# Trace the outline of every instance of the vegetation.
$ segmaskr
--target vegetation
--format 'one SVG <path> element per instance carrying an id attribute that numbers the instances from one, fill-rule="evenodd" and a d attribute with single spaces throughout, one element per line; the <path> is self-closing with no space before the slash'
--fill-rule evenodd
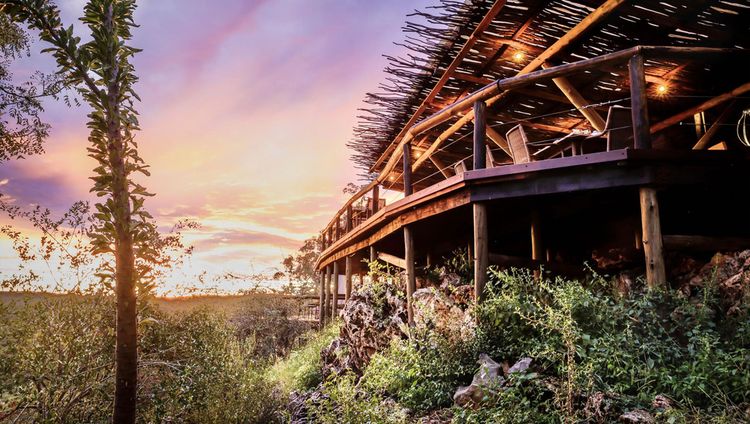
<path id="1" fill-rule="evenodd" d="M 414 333 L 411 338 L 394 342 L 388 350 L 375 355 L 361 377 L 349 373 L 331 378 L 320 387 L 323 401 L 312 404 L 312 414 L 322 422 L 341 422 L 351 416 L 371 417 L 356 422 L 401 422 L 427 414 L 441 414 L 461 423 L 500 422 L 608 422 L 629 411 L 645 410 L 664 422 L 747 422 L 750 399 L 750 324 L 747 299 L 740 310 L 729 313 L 722 308 L 715 285 L 707 280 L 698 296 L 688 297 L 677 291 L 640 291 L 626 294 L 618 293 L 606 279 L 596 276 L 584 282 L 561 279 L 539 280 L 527 271 L 502 272 L 494 270 L 487 302 L 475 308 L 478 325 L 475 336 L 465 342 L 450 341 L 438 332 L 426 329 Z M 534 365 L 528 373 L 514 374 L 504 386 L 493 391 L 477 408 L 452 406 L 452 396 L 458 386 L 469 384 L 477 368 L 475 360 L 482 351 L 500 362 L 512 363 L 522 357 L 533 357 Z"/>

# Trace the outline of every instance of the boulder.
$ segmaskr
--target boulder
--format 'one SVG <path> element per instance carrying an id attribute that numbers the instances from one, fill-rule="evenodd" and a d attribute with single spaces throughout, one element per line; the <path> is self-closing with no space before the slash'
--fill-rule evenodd
<path id="1" fill-rule="evenodd" d="M 341 314 L 342 323 L 339 338 L 335 339 L 328 347 L 321 352 L 321 357 L 323 361 L 323 375 L 338 374 L 347 370 L 360 374 L 372 356 L 377 352 L 388 348 L 392 340 L 406 337 L 406 302 L 398 296 L 396 288 L 389 283 L 383 282 L 376 286 L 366 285 L 360 287 L 352 293 L 350 300 L 345 304 Z"/>
<path id="2" fill-rule="evenodd" d="M 457 299 L 441 290 L 434 288 L 424 288 L 414 292 L 414 324 L 417 329 L 423 328 L 432 330 L 453 341 L 468 340 L 475 334 L 475 323 L 471 311 L 461 299 Z"/>
<path id="3" fill-rule="evenodd" d="M 478 406 L 486 396 L 498 391 L 506 380 L 501 376 L 502 370 L 502 366 L 493 360 L 487 354 L 480 354 L 478 362 L 480 366 L 478 371 L 474 376 L 471 385 L 459 387 L 453 397 L 455 404 L 463 407 L 470 406 Z"/>
<path id="4" fill-rule="evenodd" d="M 695 289 L 700 289 L 707 283 L 715 284 L 719 291 L 723 309 L 731 315 L 739 312 L 743 301 L 750 290 L 750 250 L 739 251 L 739 252 L 715 254 L 709 262 L 703 266 L 696 272 L 690 273 L 682 279 L 688 281 L 679 288 L 688 296 L 694 294 Z"/>
<path id="5" fill-rule="evenodd" d="M 619 421 L 625 423 L 638 423 L 640 424 L 655 423 L 654 417 L 648 412 L 644 410 L 640 409 L 636 409 L 623 414 L 619 416 Z"/>
<path id="6" fill-rule="evenodd" d="M 507 374 L 509 375 L 513 373 L 525 373 L 529 368 L 532 362 L 532 359 L 528 357 L 524 357 L 518 361 L 512 366 L 508 369 Z"/>

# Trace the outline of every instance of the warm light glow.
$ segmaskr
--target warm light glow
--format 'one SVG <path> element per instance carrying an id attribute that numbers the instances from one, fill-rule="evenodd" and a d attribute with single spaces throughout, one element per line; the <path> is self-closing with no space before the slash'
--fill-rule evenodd
<path id="1" fill-rule="evenodd" d="M 521 62 L 525 57 L 525 56 L 524 52 L 520 51 L 517 51 L 513 56 L 513 60 L 516 62 Z"/>
<path id="2" fill-rule="evenodd" d="M 667 93 L 668 91 L 668 87 L 665 85 L 659 85 L 657 88 L 657 92 L 659 95 L 663 95 Z"/>
<path id="3" fill-rule="evenodd" d="M 415 157 L 418 158 L 421 156 L 421 152 L 416 152 Z"/>

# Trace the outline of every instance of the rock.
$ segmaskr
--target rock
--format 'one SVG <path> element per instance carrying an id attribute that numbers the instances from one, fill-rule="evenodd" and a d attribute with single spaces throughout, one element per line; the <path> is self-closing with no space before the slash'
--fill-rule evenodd
<path id="1" fill-rule="evenodd" d="M 321 357 L 323 361 L 323 376 L 340 373 L 347 370 L 360 374 L 373 355 L 378 352 L 388 348 L 392 340 L 406 337 L 406 302 L 397 295 L 397 289 L 389 283 L 384 282 L 379 284 L 376 289 L 369 285 L 362 286 L 352 293 L 350 300 L 345 304 L 341 314 L 342 323 L 339 338 L 335 339 L 328 347 L 321 352 Z"/>
<path id="2" fill-rule="evenodd" d="M 738 252 L 718 253 L 713 256 L 710 261 L 698 270 L 683 277 L 680 289 L 687 297 L 693 295 L 708 282 L 712 282 L 718 288 L 723 309 L 730 315 L 738 313 L 746 294 L 750 291 L 750 249 Z"/>
<path id="3" fill-rule="evenodd" d="M 656 395 L 652 403 L 652 408 L 660 410 L 667 410 L 675 408 L 675 402 L 670 398 L 664 395 Z"/>
<path id="4" fill-rule="evenodd" d="M 527 357 L 525 357 L 517 361 L 509 370 L 508 368 L 507 374 L 509 375 L 513 373 L 525 373 L 531 365 L 532 359 Z"/>
<path id="5" fill-rule="evenodd" d="M 309 406 L 319 404 L 328 397 L 324 395 L 318 390 L 305 393 L 299 393 L 295 391 L 290 394 L 289 401 L 287 407 L 289 414 L 288 424 L 306 424 L 314 422 L 309 418 Z"/>
<path id="6" fill-rule="evenodd" d="M 470 309 L 466 307 L 462 308 L 464 304 L 442 291 L 434 288 L 425 288 L 414 291 L 414 324 L 416 329 L 423 328 L 432 330 L 452 341 L 468 340 L 475 334 L 475 323 Z"/>
<path id="7" fill-rule="evenodd" d="M 640 409 L 636 409 L 623 414 L 619 416 L 619 421 L 625 423 L 654 423 L 655 421 L 654 417 L 648 412 L 644 410 Z"/>
<path id="8" fill-rule="evenodd" d="M 455 404 L 464 407 L 471 405 L 478 406 L 486 396 L 496 391 L 501 387 L 505 380 L 501 375 L 502 369 L 501 365 L 494 361 L 487 354 L 480 354 L 478 362 L 480 366 L 479 370 L 474 376 L 470 386 L 460 386 L 453 397 Z"/>

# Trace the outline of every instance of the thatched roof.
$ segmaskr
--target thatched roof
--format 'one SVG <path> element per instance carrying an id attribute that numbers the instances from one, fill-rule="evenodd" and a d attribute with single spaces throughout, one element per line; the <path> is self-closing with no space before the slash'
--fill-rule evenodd
<path id="1" fill-rule="evenodd" d="M 375 93 L 368 93 L 365 100 L 369 107 L 363 110 L 349 145 L 353 150 L 352 160 L 366 174 L 380 171 L 406 127 L 438 111 L 445 106 L 495 80 L 514 76 L 604 3 L 613 4 L 612 11 L 546 62 L 554 65 L 573 62 L 638 45 L 693 46 L 750 48 L 750 3 L 743 0 L 609 0 L 510 0 L 504 1 L 473 0 L 463 1 L 442 0 L 440 6 L 412 14 L 404 27 L 405 38 L 402 44 L 409 50 L 405 57 L 389 57 L 386 79 Z M 654 90 L 667 90 L 650 96 L 649 107 L 653 119 L 684 109 L 710 96 L 714 96 L 747 81 L 748 69 L 733 69 L 729 62 L 669 61 L 649 60 L 646 64 L 647 80 Z M 488 108 L 488 125 L 503 135 L 514 123 L 524 120 L 531 126 L 530 139 L 546 140 L 574 130 L 592 129 L 590 125 L 551 82 L 516 91 Z M 628 99 L 627 69 L 617 68 L 571 77 L 570 81 L 590 103 L 604 106 Z M 470 124 L 451 135 L 434 157 L 439 161 L 452 164 L 470 154 Z M 433 162 L 426 162 L 413 177 L 417 188 L 435 183 L 443 177 Z M 419 152 L 420 145 L 427 146 L 452 123 L 446 121 L 412 143 Z M 399 189 L 397 181 L 392 188 Z"/>

